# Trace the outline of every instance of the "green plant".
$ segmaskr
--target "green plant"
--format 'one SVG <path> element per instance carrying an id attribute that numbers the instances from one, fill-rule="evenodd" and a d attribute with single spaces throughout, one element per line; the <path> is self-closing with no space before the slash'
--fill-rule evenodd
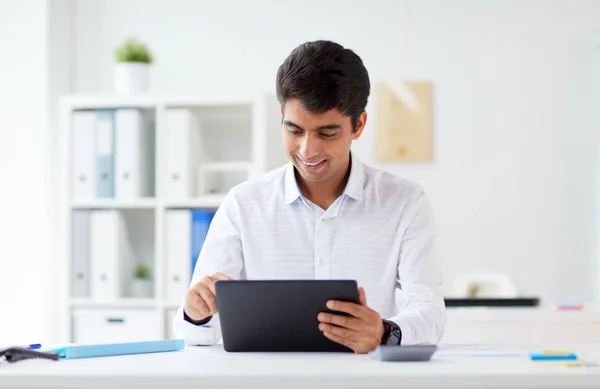
<path id="1" fill-rule="evenodd" d="M 140 263 L 136 265 L 135 270 L 135 277 L 139 279 L 148 279 L 150 276 L 150 269 L 148 265 L 141 263 Z"/>
<path id="2" fill-rule="evenodd" d="M 127 62 L 152 63 L 153 59 L 151 52 L 148 49 L 145 44 L 135 38 L 129 38 L 115 49 L 115 58 L 116 62 Z"/>

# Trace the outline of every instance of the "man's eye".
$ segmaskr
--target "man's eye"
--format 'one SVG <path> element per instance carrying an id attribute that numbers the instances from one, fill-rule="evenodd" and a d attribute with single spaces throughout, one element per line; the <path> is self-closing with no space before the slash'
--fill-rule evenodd
<path id="1" fill-rule="evenodd" d="M 302 134 L 302 132 L 301 131 L 288 129 L 288 132 L 293 135 L 297 136 Z"/>
<path id="2" fill-rule="evenodd" d="M 330 138 L 335 136 L 337 134 L 333 133 L 322 133 L 321 136 L 325 138 Z"/>

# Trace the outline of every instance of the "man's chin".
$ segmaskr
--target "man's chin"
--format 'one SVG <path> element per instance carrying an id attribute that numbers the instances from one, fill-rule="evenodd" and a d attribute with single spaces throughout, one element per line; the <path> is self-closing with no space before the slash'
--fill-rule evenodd
<path id="1" fill-rule="evenodd" d="M 327 181 L 328 177 L 327 174 L 322 173 L 316 174 L 312 173 L 308 173 L 301 170 L 300 175 L 304 181 L 309 182 L 316 182 L 314 183 Z"/>

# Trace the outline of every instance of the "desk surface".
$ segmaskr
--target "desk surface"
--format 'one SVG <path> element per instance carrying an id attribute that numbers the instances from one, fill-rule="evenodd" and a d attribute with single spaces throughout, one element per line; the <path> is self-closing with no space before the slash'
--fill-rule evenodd
<path id="1" fill-rule="evenodd" d="M 525 354 L 521 356 L 482 356 L 456 355 L 441 348 L 430 362 L 379 362 L 366 355 L 347 354 L 289 353 L 226 353 L 220 345 L 206 347 L 192 347 L 178 352 L 59 361 L 29 360 L 11 364 L 0 364 L 0 388 L 83 388 L 87 389 L 106 388 L 230 388 L 359 388 L 473 388 L 477 387 L 510 388 L 597 388 L 600 381 L 600 367 L 586 367 L 572 368 L 531 362 Z M 600 344 L 569 348 L 586 360 L 600 363 Z"/>

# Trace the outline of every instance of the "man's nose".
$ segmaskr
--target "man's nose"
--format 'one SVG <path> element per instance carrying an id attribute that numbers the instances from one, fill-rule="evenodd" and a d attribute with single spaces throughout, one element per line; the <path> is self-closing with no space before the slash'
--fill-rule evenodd
<path id="1" fill-rule="evenodd" d="M 308 159 L 318 154 L 320 145 L 319 146 L 320 141 L 313 136 L 314 135 L 309 134 L 305 134 L 301 142 L 300 147 L 300 153 L 303 158 Z"/>

